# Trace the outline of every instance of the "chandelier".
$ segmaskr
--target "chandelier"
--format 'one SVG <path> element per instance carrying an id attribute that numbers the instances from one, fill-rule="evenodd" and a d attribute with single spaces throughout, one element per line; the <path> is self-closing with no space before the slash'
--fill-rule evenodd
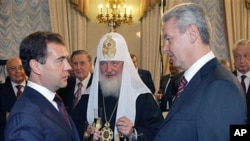
<path id="1" fill-rule="evenodd" d="M 97 18 L 99 23 L 105 23 L 109 25 L 112 31 L 116 28 L 122 24 L 131 24 L 133 19 L 132 14 L 132 7 L 128 8 L 126 4 L 124 4 L 125 0 L 105 0 L 106 5 L 104 9 L 104 7 L 103 4 L 98 5 L 98 13 Z"/>

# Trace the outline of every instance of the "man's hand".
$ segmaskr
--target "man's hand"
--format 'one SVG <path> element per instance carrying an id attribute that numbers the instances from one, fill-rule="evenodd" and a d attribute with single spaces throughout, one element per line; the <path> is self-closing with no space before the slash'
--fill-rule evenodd
<path id="1" fill-rule="evenodd" d="M 119 118 L 116 123 L 116 126 L 119 133 L 120 134 L 126 137 L 131 137 L 133 134 L 133 124 L 131 120 L 124 116 L 123 116 Z"/>

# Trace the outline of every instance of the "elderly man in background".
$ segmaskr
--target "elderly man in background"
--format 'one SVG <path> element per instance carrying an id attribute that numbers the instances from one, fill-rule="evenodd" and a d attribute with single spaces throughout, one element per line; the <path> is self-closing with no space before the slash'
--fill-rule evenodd
<path id="1" fill-rule="evenodd" d="M 77 128 L 79 134 L 80 140 L 83 140 L 83 136 L 85 131 L 85 122 L 87 121 L 86 114 L 89 96 L 89 90 L 91 85 L 92 79 L 92 75 L 91 71 L 92 67 L 92 58 L 90 54 L 85 50 L 74 50 L 70 58 L 71 62 L 71 65 L 73 69 L 73 76 L 69 77 L 68 79 L 68 83 L 67 87 L 59 89 L 58 94 L 63 97 L 63 99 L 68 108 L 67 109 L 75 124 Z M 87 122 L 86 125 L 88 125 Z"/>
<path id="2" fill-rule="evenodd" d="M 6 122 L 6 119 L 14 104 L 19 96 L 21 95 L 24 88 L 26 84 L 26 75 L 20 58 L 16 57 L 13 57 L 7 61 L 6 66 L 8 75 L 6 79 L 4 84 L 0 86 L 0 129 L 0 140 L 4 140 L 4 130 Z"/>
<path id="3" fill-rule="evenodd" d="M 245 39 L 241 39 L 236 42 L 233 49 L 233 53 L 235 66 L 235 71 L 233 72 L 241 84 L 243 88 L 246 95 L 247 104 L 248 118 L 247 123 L 250 124 L 250 88 L 249 90 L 250 82 L 250 40 Z"/>

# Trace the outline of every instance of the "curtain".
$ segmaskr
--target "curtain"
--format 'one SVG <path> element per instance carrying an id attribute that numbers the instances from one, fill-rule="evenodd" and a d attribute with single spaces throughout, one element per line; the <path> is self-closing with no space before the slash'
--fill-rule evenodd
<path id="1" fill-rule="evenodd" d="M 223 0 L 224 5 L 225 19 L 226 26 L 227 30 L 227 35 L 228 47 L 230 51 L 229 53 L 231 60 L 231 64 L 233 67 L 233 58 L 232 49 L 234 45 L 238 40 L 243 39 L 250 39 L 250 9 L 248 9 L 246 8 L 246 4 L 247 4 L 245 0 Z"/>
<path id="2" fill-rule="evenodd" d="M 24 0 L 1 0 L 0 7 L 0 61 L 4 61 L 9 59 L 13 57 L 19 56 L 19 46 L 22 40 L 28 35 L 36 31 L 40 31 L 44 30 L 47 31 L 51 31 L 50 22 L 50 18 L 48 4 L 48 0 L 28 0 L 30 1 Z M 0 81 L 4 82 L 7 75 L 4 64 L 0 64 Z"/>
<path id="3" fill-rule="evenodd" d="M 83 15 L 87 17 L 89 17 L 89 0 L 69 0 L 70 2 L 77 11 L 78 11 Z"/>
<path id="4" fill-rule="evenodd" d="M 74 51 L 80 49 L 85 49 L 86 51 L 86 42 L 87 44 L 86 38 L 87 34 L 86 30 L 87 24 L 87 18 L 83 16 L 80 12 L 76 11 L 71 5 L 70 1 L 68 0 L 49 0 L 49 5 L 51 21 L 51 29 L 53 32 L 57 32 L 63 36 L 67 45 L 68 50 L 70 54 Z"/>
<path id="5" fill-rule="evenodd" d="M 19 56 L 19 45 L 20 43 L 23 39 L 25 37 L 31 33 L 39 30 L 43 30 L 50 31 L 50 21 L 48 9 L 48 4 L 47 0 L 31 0 L 27 1 L 19 0 L 2 0 L 0 6 L 0 31 L 1 29 L 0 36 L 0 60 L 9 59 L 9 58 Z"/>
<path id="6" fill-rule="evenodd" d="M 141 24 L 142 22 L 141 29 L 141 42 L 142 40 L 141 47 L 141 53 L 140 51 L 141 57 L 141 67 L 150 71 L 152 75 L 152 79 L 153 78 L 156 90 L 159 88 L 161 63 L 160 59 L 161 55 L 160 51 L 159 51 L 161 47 L 160 46 L 160 36 L 161 26 L 160 15 L 161 17 L 160 11 L 160 7 L 157 5 L 155 5 L 153 9 L 146 14 L 143 18 Z"/>
<path id="7" fill-rule="evenodd" d="M 144 17 L 146 13 L 154 8 L 156 4 L 160 3 L 160 0 L 140 0 L 140 6 L 139 10 L 140 8 L 139 12 L 140 18 Z"/>

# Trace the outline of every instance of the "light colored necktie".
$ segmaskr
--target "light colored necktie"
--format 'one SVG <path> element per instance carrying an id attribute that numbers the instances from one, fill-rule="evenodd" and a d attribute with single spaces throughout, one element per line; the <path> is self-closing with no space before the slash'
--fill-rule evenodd
<path id="1" fill-rule="evenodd" d="M 83 86 L 81 82 L 79 82 L 78 85 L 77 91 L 75 92 L 74 97 L 73 104 L 73 108 L 75 108 L 75 107 L 79 101 L 81 97 L 82 87 Z"/>

